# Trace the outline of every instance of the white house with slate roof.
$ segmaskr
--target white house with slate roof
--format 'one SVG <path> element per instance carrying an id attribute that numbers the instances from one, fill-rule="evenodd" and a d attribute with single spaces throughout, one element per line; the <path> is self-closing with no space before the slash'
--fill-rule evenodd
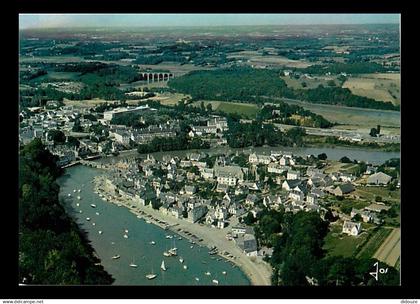
<path id="1" fill-rule="evenodd" d="M 349 235 L 356 236 L 360 233 L 361 229 L 361 223 L 357 223 L 349 221 L 344 221 L 342 232 Z"/>
<path id="2" fill-rule="evenodd" d="M 291 190 L 300 184 L 302 182 L 299 180 L 285 180 L 282 185 L 282 189 L 289 191 Z"/>

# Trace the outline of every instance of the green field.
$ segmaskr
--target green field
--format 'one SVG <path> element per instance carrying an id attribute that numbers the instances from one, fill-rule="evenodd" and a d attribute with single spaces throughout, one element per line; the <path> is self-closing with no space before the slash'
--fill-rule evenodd
<path id="1" fill-rule="evenodd" d="M 244 117 L 251 118 L 255 118 L 255 116 L 259 111 L 258 107 L 254 104 L 236 103 L 220 101 L 203 101 L 205 106 L 209 104 L 213 105 L 212 106 L 212 109 L 218 111 L 222 111 L 226 113 L 236 113 L 243 116 Z M 201 101 L 197 101 L 191 105 L 198 107 L 201 105 Z"/>
<path id="2" fill-rule="evenodd" d="M 327 251 L 327 256 L 339 256 L 350 257 L 354 255 L 357 251 L 358 247 L 362 245 L 365 241 L 368 236 L 365 232 L 357 237 L 353 236 L 341 235 L 342 225 L 334 225 L 332 229 L 325 238 L 325 243 L 323 248 Z"/>
<path id="3" fill-rule="evenodd" d="M 391 233 L 392 229 L 388 228 L 381 228 L 372 235 L 366 243 L 361 249 L 357 255 L 358 258 L 370 258 L 374 255 L 377 250 L 388 236 Z"/>

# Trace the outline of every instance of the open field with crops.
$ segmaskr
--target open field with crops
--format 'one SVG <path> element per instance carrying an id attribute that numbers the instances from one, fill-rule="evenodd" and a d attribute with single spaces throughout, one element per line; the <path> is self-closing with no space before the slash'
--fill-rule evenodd
<path id="1" fill-rule="evenodd" d="M 170 106 L 178 104 L 178 103 L 180 100 L 188 97 L 189 96 L 181 93 L 173 93 L 166 92 L 162 93 L 157 95 L 157 96 L 149 98 L 152 100 L 158 101 L 163 105 L 168 105 Z"/>
<path id="2" fill-rule="evenodd" d="M 380 101 L 387 101 L 391 102 L 395 104 L 400 104 L 401 100 L 400 89 L 400 74 L 388 74 L 382 73 L 380 74 L 368 74 L 361 76 L 351 77 L 343 84 L 343 88 L 349 88 L 353 94 L 363 96 L 374 99 Z"/>
<path id="3" fill-rule="evenodd" d="M 399 260 L 401 252 L 401 241 L 400 239 L 401 235 L 401 231 L 399 228 L 395 228 L 389 235 L 379 248 L 374 255 L 374 258 L 386 263 L 391 266 L 395 266 Z"/>
<path id="4" fill-rule="evenodd" d="M 376 253 L 378 249 L 389 235 L 392 231 L 392 229 L 388 228 L 380 228 L 379 230 L 372 234 L 368 241 L 366 243 L 361 249 L 357 255 L 358 258 L 371 258 Z"/>

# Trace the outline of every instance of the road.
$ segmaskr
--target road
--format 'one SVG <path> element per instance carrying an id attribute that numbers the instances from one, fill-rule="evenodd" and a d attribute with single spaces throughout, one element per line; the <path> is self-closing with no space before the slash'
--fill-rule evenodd
<path id="1" fill-rule="evenodd" d="M 395 265 L 398 260 L 400 256 L 401 250 L 401 243 L 400 239 L 401 233 L 400 228 L 395 228 L 388 237 L 378 249 L 373 257 L 391 266 L 395 266 Z"/>

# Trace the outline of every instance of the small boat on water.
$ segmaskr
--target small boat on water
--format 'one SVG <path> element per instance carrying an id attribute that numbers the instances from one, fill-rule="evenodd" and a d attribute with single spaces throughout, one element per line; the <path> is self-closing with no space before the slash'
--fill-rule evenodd
<path id="1" fill-rule="evenodd" d="M 156 244 L 155 241 L 150 241 L 149 244 L 154 245 Z"/>
<path id="2" fill-rule="evenodd" d="M 96 208 L 96 205 L 94 204 L 89 205 L 93 208 Z"/>
<path id="3" fill-rule="evenodd" d="M 151 280 L 155 278 L 156 278 L 157 275 L 154 273 L 153 266 L 152 269 L 151 273 L 147 274 L 146 277 L 147 279 Z"/>
<path id="4" fill-rule="evenodd" d="M 95 226 L 97 224 L 93 222 L 92 225 Z"/>
<path id="5" fill-rule="evenodd" d="M 165 271 L 167 270 L 165 266 L 164 260 L 162 260 L 161 267 L 162 270 Z"/>
<path id="6" fill-rule="evenodd" d="M 99 212 L 94 213 L 97 215 L 100 215 Z"/>
<path id="7" fill-rule="evenodd" d="M 151 280 L 155 278 L 156 278 L 157 275 L 152 273 L 151 274 L 147 274 L 146 277 L 147 279 Z"/>
<path id="8" fill-rule="evenodd" d="M 168 235 L 166 235 L 165 238 L 168 239 L 172 239 L 172 236 Z"/>
<path id="9" fill-rule="evenodd" d="M 205 275 L 210 276 L 211 274 L 208 270 L 205 274 Z"/>
<path id="10" fill-rule="evenodd" d="M 79 210 L 79 213 L 82 213 L 82 210 Z"/>
<path id="11" fill-rule="evenodd" d="M 79 207 L 81 205 L 79 203 L 75 203 L 77 204 L 75 205 Z"/>
<path id="12" fill-rule="evenodd" d="M 78 189 L 79 194 L 81 191 L 81 189 Z"/>
<path id="13" fill-rule="evenodd" d="M 69 192 L 68 197 L 71 197 L 71 194 Z"/>
<path id="14" fill-rule="evenodd" d="M 88 221 L 90 221 L 90 218 L 88 217 L 85 219 Z"/>
<path id="15" fill-rule="evenodd" d="M 102 231 L 98 231 L 99 235 L 100 234 L 104 233 Z"/>
<path id="16" fill-rule="evenodd" d="M 185 270 L 188 269 L 187 265 L 183 265 L 183 267 Z"/>
<path id="17" fill-rule="evenodd" d="M 81 197 L 79 196 L 76 197 L 78 198 L 76 199 L 81 200 Z"/>
<path id="18" fill-rule="evenodd" d="M 197 277 L 194 278 L 196 279 L 194 280 L 199 281 L 199 278 Z"/>
<path id="19" fill-rule="evenodd" d="M 124 233 L 128 233 L 128 229 L 123 230 L 126 232 Z"/>
<path id="20" fill-rule="evenodd" d="M 166 251 L 162 253 L 164 254 L 163 255 L 167 257 L 170 257 L 172 255 L 168 252 Z"/>
<path id="21" fill-rule="evenodd" d="M 212 282 L 215 284 L 219 284 L 218 280 L 213 279 Z"/>
<path id="22" fill-rule="evenodd" d="M 146 223 L 151 224 L 151 221 L 147 220 L 146 219 Z"/>
<path id="23" fill-rule="evenodd" d="M 117 254 L 117 255 L 112 256 L 112 259 L 119 259 L 120 257 L 121 256 Z"/>
<path id="24" fill-rule="evenodd" d="M 185 262 L 184 261 L 184 260 L 181 256 L 179 259 L 180 264 L 181 263 Z"/>
<path id="25" fill-rule="evenodd" d="M 169 254 L 172 256 L 177 256 L 177 253 L 176 248 L 172 248 L 168 250 Z"/>
<path id="26" fill-rule="evenodd" d="M 130 262 L 129 266 L 134 268 L 138 267 L 138 265 L 134 263 L 134 258 L 131 263 Z"/>
<path id="27" fill-rule="evenodd" d="M 226 271 L 222 271 L 222 274 L 226 275 L 228 273 Z"/>
<path id="28" fill-rule="evenodd" d="M 125 233 L 123 237 L 127 239 L 128 239 L 128 235 L 126 234 Z"/>
<path id="29" fill-rule="evenodd" d="M 74 189 L 73 191 L 75 194 L 76 190 L 76 189 Z"/>
<path id="30" fill-rule="evenodd" d="M 194 246 L 192 245 L 190 246 L 191 250 Z"/>
<path id="31" fill-rule="evenodd" d="M 179 236 L 178 240 L 182 240 L 181 236 L 180 238 Z"/>

